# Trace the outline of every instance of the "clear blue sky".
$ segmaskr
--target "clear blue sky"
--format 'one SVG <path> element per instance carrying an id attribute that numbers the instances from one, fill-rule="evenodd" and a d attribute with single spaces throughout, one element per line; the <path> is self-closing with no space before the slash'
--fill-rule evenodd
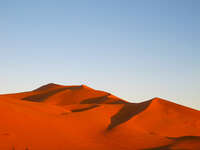
<path id="1" fill-rule="evenodd" d="M 200 0 L 97 0 L 31 0 L 7 0 L 5 1 L 0 1 L 0 93 L 16 92 L 30 90 L 47 83 L 52 82 L 62 84 L 84 84 L 97 89 L 105 90 L 125 99 L 136 102 L 147 100 L 153 97 L 162 97 L 177 103 L 200 109 Z"/>

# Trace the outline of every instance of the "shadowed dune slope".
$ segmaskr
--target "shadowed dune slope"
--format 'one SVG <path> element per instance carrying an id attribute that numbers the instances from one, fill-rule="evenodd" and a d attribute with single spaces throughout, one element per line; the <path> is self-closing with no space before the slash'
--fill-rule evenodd
<path id="1" fill-rule="evenodd" d="M 136 115 L 142 112 L 143 111 L 150 105 L 151 101 L 145 101 L 147 102 L 139 103 L 135 103 L 125 104 L 115 115 L 111 117 L 111 122 L 108 128 L 109 129 L 111 129 L 120 124 L 127 121 Z"/>
<path id="2" fill-rule="evenodd" d="M 98 107 L 100 105 L 91 105 L 91 106 L 83 108 L 73 109 L 70 110 L 73 112 L 79 112 L 88 110 Z"/>
<path id="3" fill-rule="evenodd" d="M 94 104 L 92 103 L 99 104 L 103 104 L 101 103 L 110 104 L 125 104 L 129 102 L 126 102 L 108 93 L 109 94 L 104 95 L 106 96 L 95 97 L 87 99 L 84 100 L 79 103 L 84 104 Z"/>
<path id="4" fill-rule="evenodd" d="M 49 98 L 50 97 L 58 93 L 67 89 L 67 87 L 62 87 L 64 88 L 59 88 L 45 92 L 37 94 L 32 95 L 27 97 L 22 98 L 22 100 L 26 100 L 36 102 L 42 102 Z"/>

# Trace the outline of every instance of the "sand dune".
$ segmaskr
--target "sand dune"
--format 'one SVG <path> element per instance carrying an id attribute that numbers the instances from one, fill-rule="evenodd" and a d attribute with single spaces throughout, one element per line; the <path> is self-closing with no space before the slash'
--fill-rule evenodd
<path id="1" fill-rule="evenodd" d="M 92 89 L 84 85 L 78 86 L 65 86 L 54 84 L 48 84 L 32 91 L 12 94 L 0 95 L 0 116 L 1 120 L 0 127 L 0 150 L 24 150 L 27 148 L 30 150 L 64 150 L 68 149 L 73 150 L 109 150 L 113 149 L 118 150 L 142 150 L 175 149 L 182 150 L 180 149 L 196 150 L 200 149 L 200 112 L 196 110 L 165 100 L 159 98 L 155 98 L 141 103 L 129 103 L 109 93 Z"/>
<path id="2" fill-rule="evenodd" d="M 85 85 L 71 86 L 65 86 L 51 83 L 29 92 L 18 93 L 14 94 L 7 94 L 6 96 L 14 98 L 16 98 L 29 101 L 38 102 L 43 102 L 53 104 L 62 105 L 77 104 L 81 103 L 88 104 L 95 103 L 93 104 L 100 103 L 127 103 L 126 101 L 119 98 L 109 93 L 103 91 L 95 90 Z"/>

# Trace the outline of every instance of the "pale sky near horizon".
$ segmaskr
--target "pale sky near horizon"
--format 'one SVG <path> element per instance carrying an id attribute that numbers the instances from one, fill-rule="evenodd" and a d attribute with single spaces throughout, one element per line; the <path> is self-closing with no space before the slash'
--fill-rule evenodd
<path id="1" fill-rule="evenodd" d="M 159 97 L 200 110 L 200 4 L 200 0 L 101 0 L 97 1 L 91 0 L 36 0 L 32 1 L 24 0 L 7 0 L 5 1 L 0 1 L 0 63 L 0 93 L 10 93 L 31 90 L 47 83 L 55 83 L 67 85 L 85 84 L 93 88 L 110 92 L 124 99 L 134 102 L 138 102 L 150 99 L 154 97 Z"/>

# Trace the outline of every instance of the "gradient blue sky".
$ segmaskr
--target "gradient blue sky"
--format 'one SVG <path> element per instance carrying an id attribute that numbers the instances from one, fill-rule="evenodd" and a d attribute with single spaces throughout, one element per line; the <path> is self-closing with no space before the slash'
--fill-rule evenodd
<path id="1" fill-rule="evenodd" d="M 5 1 L 0 1 L 0 93 L 6 93 L 30 90 L 47 83 L 52 82 L 60 84 L 85 84 L 93 88 L 107 91 L 127 100 L 134 102 L 138 102 L 149 99 L 153 97 L 162 97 L 177 103 L 200 109 L 200 0 L 97 0 L 31 0 L 7 0 Z"/>

